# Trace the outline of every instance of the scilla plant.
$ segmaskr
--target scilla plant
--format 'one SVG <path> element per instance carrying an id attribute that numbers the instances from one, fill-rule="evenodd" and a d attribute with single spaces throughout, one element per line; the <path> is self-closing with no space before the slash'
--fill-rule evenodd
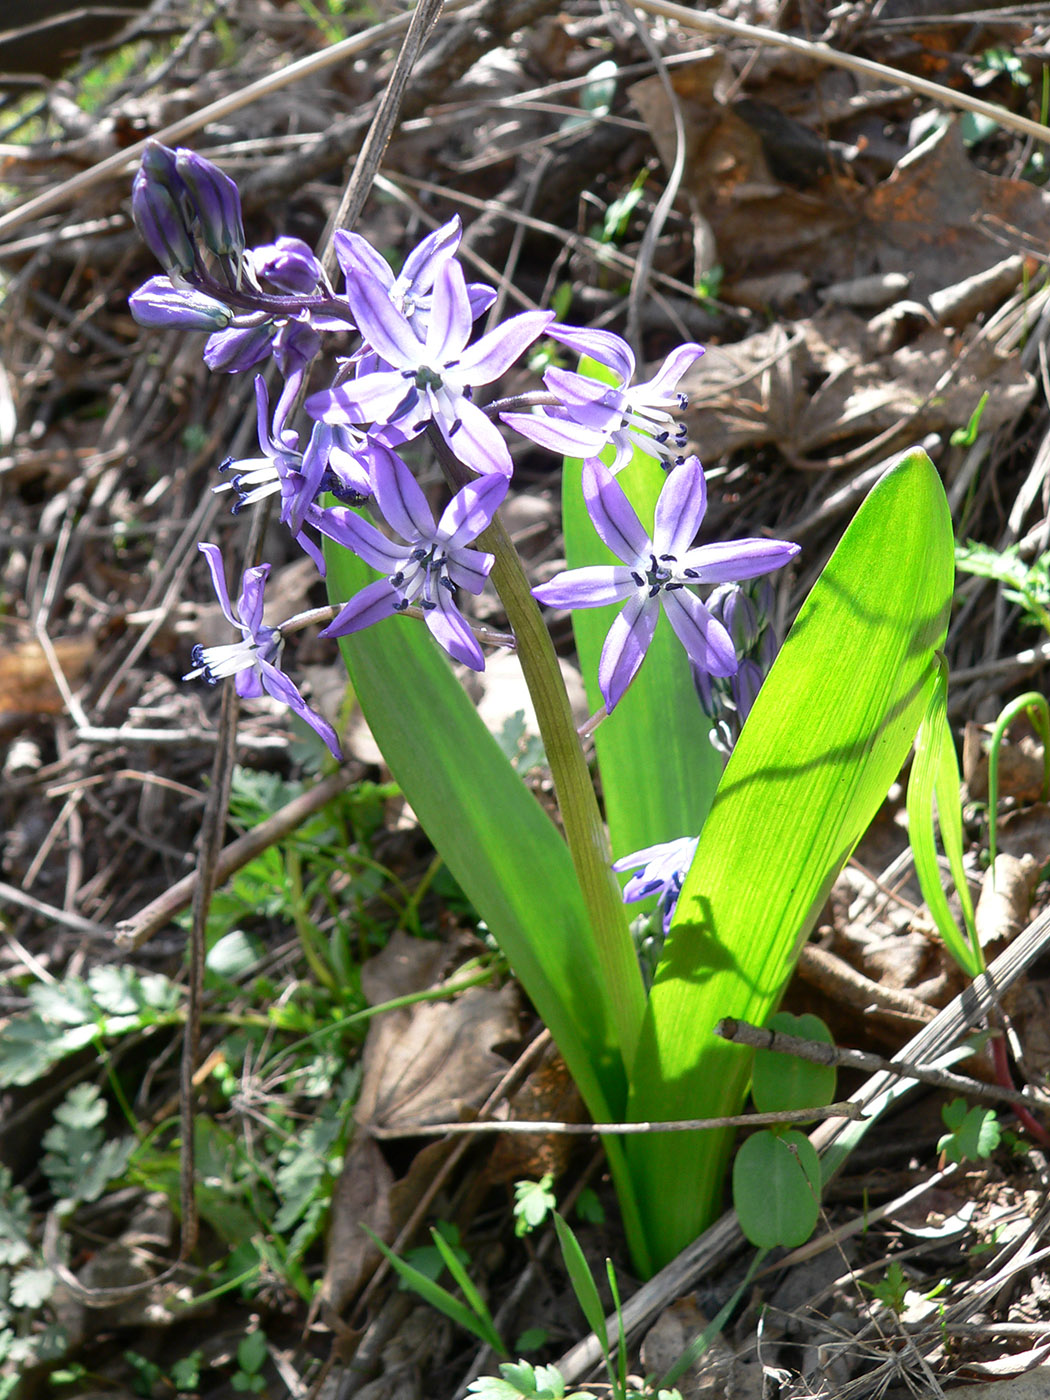
<path id="1" fill-rule="evenodd" d="M 557 1043 L 596 1121 L 693 1119 L 738 1112 L 750 1082 L 751 1054 L 712 1035 L 721 1016 L 763 1022 L 775 1008 L 829 888 L 898 773 L 920 722 L 948 616 L 953 577 L 953 540 L 945 494 L 922 451 L 906 453 L 872 490 L 807 599 L 778 656 L 767 634 L 770 590 L 758 581 L 796 557 L 796 544 L 765 538 L 696 543 L 707 503 L 704 472 L 675 416 L 678 380 L 703 351 L 683 344 L 640 384 L 632 352 L 615 333 L 563 325 L 548 311 L 526 311 L 477 336 L 474 325 L 495 300 L 492 288 L 468 281 L 457 255 L 461 225 L 453 218 L 412 249 L 397 272 L 356 232 L 334 235 L 342 288 L 335 289 L 309 246 L 291 237 L 247 248 L 236 186 L 196 153 L 151 145 L 133 184 L 133 217 L 165 271 L 131 296 L 132 313 L 146 326 L 206 330 L 205 362 L 228 374 L 274 363 L 282 386 L 272 406 L 262 378 L 257 379 L 259 456 L 224 465 L 236 511 L 272 494 L 290 534 L 326 574 L 330 599 L 323 636 L 338 638 L 357 702 L 418 819 L 499 944 Z M 656 1132 L 605 1141 L 634 1263 L 646 1275 L 678 1253 L 721 1209 L 730 1134 Z M 284 636 L 318 614 L 264 623 L 265 562 L 246 569 L 234 604 L 218 547 L 201 543 L 215 591 L 237 639 L 195 651 L 189 677 L 233 678 L 240 695 L 268 694 L 292 707 L 337 755 L 337 736 L 279 667 Z M 482 671 L 487 646 L 513 644 L 530 690 L 559 805 L 560 829 L 534 799 L 483 724 L 449 661 Z M 498 513 L 514 471 L 504 426 L 565 460 L 562 503 L 568 568 L 534 587 Z M 541 607 L 571 609 L 589 696 L 602 808 Z M 578 369 L 547 368 L 542 390 L 481 406 L 486 393 L 541 335 L 582 358 Z M 480 630 L 459 603 L 490 583 L 499 596 L 513 636 Z M 622 896 L 657 900 L 644 974 Z M 323 335 L 355 336 L 327 385 L 318 386 Z M 427 453 L 439 466 L 448 490 L 433 506 L 417 475 Z"/>

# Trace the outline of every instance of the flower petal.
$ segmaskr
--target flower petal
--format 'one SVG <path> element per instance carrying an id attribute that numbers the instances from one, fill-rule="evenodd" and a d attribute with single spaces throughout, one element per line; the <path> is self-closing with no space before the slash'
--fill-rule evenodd
<path id="1" fill-rule="evenodd" d="M 524 437 L 553 452 L 579 457 L 596 455 L 606 445 L 606 433 L 583 426 L 567 418 L 557 417 L 544 413 L 522 413 L 512 412 L 500 414 L 501 419 Z"/>
<path id="2" fill-rule="evenodd" d="M 653 548 L 658 557 L 668 554 L 679 558 L 687 551 L 695 538 L 705 514 L 707 505 L 706 479 L 698 457 L 693 456 L 672 469 L 667 476 L 656 505 L 653 538 Z"/>
<path id="3" fill-rule="evenodd" d="M 575 327 L 556 323 L 548 328 L 548 335 L 580 354 L 600 361 L 619 375 L 622 384 L 627 384 L 632 378 L 635 368 L 635 358 L 630 346 L 620 337 L 611 331 Z"/>
<path id="4" fill-rule="evenodd" d="M 349 549 L 372 567 L 388 575 L 397 571 L 404 563 L 406 551 L 404 546 L 390 540 L 372 524 L 348 508 L 336 506 L 323 508 L 312 507 L 307 510 L 305 520 L 323 534 Z"/>
<path id="5" fill-rule="evenodd" d="M 482 671 L 485 667 L 484 655 L 466 620 L 459 611 L 451 594 L 443 587 L 438 587 L 435 601 L 438 606 L 425 612 L 425 622 L 431 633 L 447 653 L 457 661 L 476 671 Z"/>
<path id="6" fill-rule="evenodd" d="M 520 313 L 484 335 L 462 353 L 459 372 L 464 382 L 474 385 L 490 383 L 504 373 L 540 335 L 553 319 L 553 313 L 544 311 Z"/>
<path id="7" fill-rule="evenodd" d="M 339 637 L 362 629 L 394 614 L 399 595 L 389 579 L 383 578 L 366 585 L 343 606 L 331 623 L 318 634 L 322 637 Z"/>
<path id="8" fill-rule="evenodd" d="M 497 473 L 489 473 L 461 488 L 449 502 L 442 514 L 436 536 L 444 541 L 449 552 L 459 550 L 472 541 L 489 526 L 496 511 L 505 497 L 509 483 L 507 477 Z"/>
<path id="9" fill-rule="evenodd" d="M 426 236 L 406 256 L 397 280 L 413 291 L 428 290 L 433 287 L 438 266 L 454 255 L 462 235 L 462 224 L 458 215 L 454 215 L 449 220 Z"/>
<path id="10" fill-rule="evenodd" d="M 264 563 L 245 570 L 242 577 L 242 587 L 237 605 L 237 609 L 242 629 L 247 629 L 253 637 L 257 636 L 262 626 L 265 583 L 271 569 L 270 563 Z"/>
<path id="11" fill-rule="evenodd" d="M 659 601 L 636 591 L 614 620 L 605 641 L 599 665 L 598 683 L 608 712 L 612 712 L 640 667 L 653 637 L 659 613 Z"/>
<path id="12" fill-rule="evenodd" d="M 286 675 L 271 663 L 262 660 L 259 664 L 259 673 L 262 684 L 268 694 L 291 709 L 318 733 L 336 759 L 340 760 L 342 756 L 335 730 L 325 719 L 308 705 L 295 685 Z"/>
<path id="13" fill-rule="evenodd" d="M 375 498 L 386 521 L 403 540 L 412 545 L 432 542 L 435 536 L 436 527 L 431 509 L 421 488 L 404 462 L 387 448 L 377 445 L 374 451 L 371 474 Z"/>
<path id="14" fill-rule="evenodd" d="M 346 269 L 346 299 L 350 305 L 359 329 L 370 347 L 390 364 L 403 369 L 415 369 L 420 365 L 421 343 L 405 318 L 392 304 L 388 290 L 377 280 L 362 270 Z"/>
<path id="15" fill-rule="evenodd" d="M 672 406 L 677 406 L 676 386 L 679 380 L 689 367 L 705 353 L 703 347 L 696 343 L 685 343 L 669 354 L 659 370 L 650 380 L 634 386 L 631 396 L 639 402 Z"/>
<path id="16" fill-rule="evenodd" d="M 736 672 L 738 663 L 731 639 L 724 626 L 713 617 L 701 601 L 686 589 L 671 591 L 665 589 L 661 595 L 669 621 L 694 665 L 714 676 L 730 676 Z"/>
<path id="17" fill-rule="evenodd" d="M 513 462 L 508 448 L 498 428 L 479 407 L 464 397 L 453 397 L 446 392 L 441 399 L 455 405 L 451 413 L 447 410 L 435 414 L 435 421 L 442 435 L 462 462 L 483 475 L 498 473 L 508 480 L 513 472 Z"/>
<path id="18" fill-rule="evenodd" d="M 320 391 L 309 396 L 305 403 L 306 412 L 313 418 L 340 425 L 388 421 L 400 417 L 414 405 L 418 397 L 414 384 L 399 370 L 381 370 L 361 377 L 333 389 Z"/>
<path id="19" fill-rule="evenodd" d="M 546 583 L 532 589 L 533 597 L 548 606 L 571 608 L 601 606 L 621 601 L 638 591 L 638 585 L 629 566 L 594 565 L 560 572 Z"/>
<path id="20" fill-rule="evenodd" d="M 626 564 L 634 566 L 641 560 L 646 562 L 653 551 L 652 542 L 623 491 L 610 471 L 599 460 L 590 460 L 584 463 L 582 475 L 583 495 L 588 512 L 598 534 L 609 549 Z"/>
<path id="21" fill-rule="evenodd" d="M 210 572 L 213 588 L 220 606 L 225 617 L 232 626 L 239 628 L 239 624 L 233 613 L 225 576 L 225 571 L 220 548 L 213 543 L 199 542 L 198 551 L 204 556 Z"/>
<path id="22" fill-rule="evenodd" d="M 688 574 L 689 578 L 698 583 L 718 583 L 739 581 L 757 577 L 783 566 L 800 553 L 800 545 L 785 541 L 748 538 L 737 540 L 712 543 L 686 551 L 679 559 L 679 574 Z"/>
<path id="23" fill-rule="evenodd" d="M 427 325 L 425 346 L 419 352 L 421 362 L 435 366 L 449 364 L 459 360 L 470 336 L 473 323 L 462 267 L 453 258 L 441 264 L 436 270 L 431 311 Z"/>

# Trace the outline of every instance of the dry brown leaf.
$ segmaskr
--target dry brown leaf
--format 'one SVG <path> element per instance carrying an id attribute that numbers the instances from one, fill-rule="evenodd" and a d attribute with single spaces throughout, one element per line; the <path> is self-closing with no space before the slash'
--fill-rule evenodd
<path id="1" fill-rule="evenodd" d="M 792 335 L 777 325 L 731 345 L 713 348 L 684 376 L 681 386 L 689 398 L 688 426 L 702 456 L 709 459 L 772 442 L 790 460 L 811 466 L 814 453 L 845 440 L 872 440 L 897 426 L 908 441 L 965 424 L 984 390 L 989 394 L 981 425 L 991 430 L 1017 420 L 1031 398 L 1036 384 L 1015 355 L 1007 358 L 974 331 L 963 337 L 944 329 L 929 327 L 910 343 L 890 353 L 880 353 L 868 323 L 846 308 L 827 307 L 811 319 L 797 321 Z M 885 454 L 884 440 L 872 449 Z"/>
<path id="2" fill-rule="evenodd" d="M 489 985 L 473 987 L 450 1000 L 420 1002 L 385 1013 L 372 1022 L 364 1047 L 361 1091 L 354 1114 L 361 1125 L 404 1128 L 464 1118 L 479 1107 L 508 1065 L 493 1047 L 518 1040 L 518 994 L 513 984 L 499 988 Z M 372 1005 L 441 985 L 439 970 L 447 957 L 446 947 L 398 932 L 384 950 L 362 967 L 362 987 Z"/>
<path id="3" fill-rule="evenodd" d="M 1029 854 L 1019 858 L 1007 853 L 999 853 L 992 867 L 986 871 L 975 913 L 976 930 L 980 944 L 988 961 L 998 955 L 1027 925 L 1032 894 L 1039 877 L 1040 866 Z"/>
<path id="4" fill-rule="evenodd" d="M 349 1148 L 332 1196 L 325 1274 L 319 1294 L 320 1305 L 328 1312 L 338 1315 L 364 1284 L 379 1262 L 380 1252 L 360 1227 L 362 1223 L 388 1243 L 396 1232 L 389 1200 L 394 1177 L 377 1143 L 365 1134 L 358 1134 Z"/>
<path id="5" fill-rule="evenodd" d="M 0 715 L 58 714 L 63 711 L 64 703 L 46 654 L 38 642 L 34 640 L 0 650 Z M 89 659 L 98 649 L 95 639 L 81 637 L 54 640 L 52 645 L 62 671 L 71 689 L 75 689 L 83 675 Z"/>

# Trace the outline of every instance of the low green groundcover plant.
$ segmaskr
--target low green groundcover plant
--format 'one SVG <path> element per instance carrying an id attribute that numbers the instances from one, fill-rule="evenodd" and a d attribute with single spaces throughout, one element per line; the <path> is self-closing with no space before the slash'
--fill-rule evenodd
<path id="1" fill-rule="evenodd" d="M 223 466 L 236 511 L 273 495 L 283 524 L 326 577 L 331 607 L 264 623 L 267 562 L 247 567 L 233 596 L 218 546 L 199 544 L 235 641 L 196 649 L 187 679 L 234 680 L 240 696 L 274 696 L 309 724 L 338 758 L 338 735 L 280 667 L 285 636 L 318 620 L 338 640 L 356 699 L 414 813 L 500 947 L 558 1045 L 596 1121 L 694 1119 L 737 1113 L 750 1085 L 752 1053 L 712 1034 L 722 1016 L 763 1023 L 775 1009 L 832 883 L 897 776 L 921 723 L 943 735 L 939 663 L 954 582 L 949 506 L 925 452 L 905 452 L 869 493 L 777 652 L 768 575 L 795 559 L 797 545 L 768 537 L 696 543 L 706 508 L 706 477 L 677 418 L 679 379 L 703 352 L 694 343 L 676 347 L 651 379 L 637 384 L 632 350 L 613 332 L 573 327 L 544 310 L 520 312 L 477 337 L 474 324 L 496 300 L 493 288 L 469 281 L 457 256 L 461 230 L 455 218 L 426 236 L 397 271 L 357 232 L 335 233 L 340 288 L 301 239 L 247 247 L 234 182 L 193 151 L 150 145 L 132 189 L 136 224 L 165 269 L 130 298 L 143 325 L 208 331 L 204 359 L 227 374 L 274 365 L 281 386 L 272 403 L 262 373 L 256 378 L 259 455 Z M 728 1132 L 653 1132 L 605 1142 L 634 1264 L 645 1275 L 673 1258 L 720 1210 L 732 1137 Z M 559 807 L 559 830 L 485 727 L 449 661 L 480 672 L 492 646 L 514 646 L 529 688 Z M 566 569 L 532 582 L 498 515 L 515 467 L 502 425 L 565 461 L 562 479 Z M 578 733 L 542 608 L 570 609 L 593 717 Z M 553 344 L 540 390 L 480 406 L 484 392 L 541 339 Z M 459 602 L 493 584 L 512 631 L 498 635 L 474 624 Z M 317 383 L 327 333 L 355 337 L 330 383 Z M 435 460 L 448 488 L 440 502 L 419 480 Z M 948 761 L 938 748 L 931 791 L 943 792 Z M 782 1139 L 750 1151 L 781 1156 L 799 1145 Z M 980 958 L 963 939 L 959 951 L 974 971 Z M 642 902 L 633 931 L 624 903 Z M 566 351 L 580 358 L 576 370 L 559 366 Z"/>

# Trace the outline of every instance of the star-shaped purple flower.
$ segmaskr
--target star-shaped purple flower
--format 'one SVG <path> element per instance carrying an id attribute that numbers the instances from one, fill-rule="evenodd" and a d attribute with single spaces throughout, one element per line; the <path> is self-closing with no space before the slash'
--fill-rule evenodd
<path id="1" fill-rule="evenodd" d="M 700 345 L 688 342 L 672 352 L 652 379 L 632 386 L 636 360 L 628 344 L 613 332 L 553 324 L 545 332 L 578 353 L 600 361 L 618 376 L 620 384 L 611 386 L 576 372 L 551 367 L 544 375 L 544 383 L 559 403 L 532 413 L 504 413 L 500 417 L 522 435 L 552 451 L 582 458 L 596 457 L 606 446 L 614 446 L 616 455 L 610 469 L 617 473 L 630 459 L 636 449 L 659 459 L 666 469 L 682 461 L 687 438 L 684 426 L 676 423 L 670 410 L 685 407 L 684 396 L 676 391 L 681 375 L 704 353 Z"/>
<path id="2" fill-rule="evenodd" d="M 466 547 L 489 525 L 509 486 L 506 477 L 493 472 L 466 485 L 450 500 L 437 524 L 423 492 L 402 460 L 383 446 L 375 445 L 372 478 L 375 498 L 384 517 L 401 540 L 392 540 L 354 512 L 344 508 L 312 509 L 307 515 L 311 523 L 385 575 L 356 593 L 320 635 L 333 638 L 351 633 L 414 605 L 422 609 L 428 630 L 452 657 L 476 671 L 484 670 L 484 656 L 468 624 L 455 604 L 454 591 L 457 586 L 478 595 L 494 562 L 493 555 Z"/>
<path id="3" fill-rule="evenodd" d="M 784 565 L 799 552 L 799 545 L 779 540 L 747 539 L 690 547 L 706 511 L 706 484 L 700 462 L 694 455 L 670 471 L 657 502 L 651 539 L 610 471 L 599 460 L 588 460 L 583 467 L 583 495 L 597 534 L 623 564 L 597 565 L 562 572 L 532 592 L 544 604 L 570 608 L 624 603 L 607 636 L 600 660 L 598 682 L 608 711 L 612 712 L 640 667 L 653 636 L 661 606 L 695 666 L 716 676 L 734 675 L 738 662 L 730 634 L 689 588 L 756 577 Z"/>
<path id="4" fill-rule="evenodd" d="M 272 430 L 269 417 L 269 401 L 264 377 L 258 375 L 255 382 L 257 405 L 257 429 L 262 456 L 244 459 L 228 459 L 220 469 L 232 475 L 214 489 L 217 493 L 232 490 L 237 496 L 233 513 L 279 491 L 281 498 L 280 520 L 289 527 L 296 541 L 325 575 L 323 552 L 303 530 L 306 511 L 326 489 L 349 501 L 361 501 L 371 494 L 368 466 L 368 445 L 364 437 L 350 429 L 315 423 L 304 450 L 298 449 L 298 433 L 285 427 L 290 404 L 289 394 L 282 394 L 275 409 Z"/>
<path id="5" fill-rule="evenodd" d="M 637 871 L 623 888 L 622 896 L 625 903 L 637 902 L 652 895 L 658 895 L 663 914 L 663 932 L 668 933 L 682 885 L 696 852 L 699 837 L 685 837 L 639 850 L 614 861 L 611 868 L 618 873 Z"/>
<path id="6" fill-rule="evenodd" d="M 308 705 L 294 684 L 279 668 L 277 663 L 283 643 L 282 630 L 263 625 L 264 586 L 271 567 L 266 563 L 247 569 L 243 575 L 240 595 L 235 610 L 231 604 L 220 548 L 214 544 L 203 541 L 197 545 L 208 565 L 217 599 L 227 621 L 242 634 L 239 642 L 207 647 L 195 646 L 191 658 L 195 667 L 182 678 L 187 681 L 201 677 L 212 685 L 233 674 L 237 693 L 244 698 L 260 697 L 265 693 L 289 707 L 317 732 L 335 757 L 341 758 L 337 737 L 331 725 Z"/>
<path id="7" fill-rule="evenodd" d="M 368 275 L 387 291 L 390 301 L 408 322 L 419 339 L 424 340 L 432 308 L 434 284 L 439 267 L 454 257 L 462 235 L 462 223 L 455 214 L 447 223 L 432 231 L 406 256 L 400 271 L 396 274 L 379 252 L 362 236 L 352 231 L 338 230 L 333 239 L 336 256 L 346 277 Z M 493 288 L 481 283 L 466 284 L 474 321 L 492 305 L 496 294 Z M 366 368 L 370 371 L 379 366 L 370 363 Z"/>
<path id="8" fill-rule="evenodd" d="M 314 417 L 334 424 L 389 423 L 414 437 L 432 420 L 459 459 L 481 473 L 498 471 L 509 478 L 513 468 L 510 453 L 497 427 L 472 400 L 473 391 L 501 376 L 553 319 L 553 312 L 521 312 L 469 345 L 474 315 L 461 266 L 452 258 L 437 265 L 425 334 L 422 338 L 404 314 L 393 304 L 389 289 L 362 265 L 349 265 L 346 272 L 346 297 L 362 335 L 375 354 L 393 368 L 370 371 L 345 384 L 314 394 L 306 402 L 306 410 Z"/>

